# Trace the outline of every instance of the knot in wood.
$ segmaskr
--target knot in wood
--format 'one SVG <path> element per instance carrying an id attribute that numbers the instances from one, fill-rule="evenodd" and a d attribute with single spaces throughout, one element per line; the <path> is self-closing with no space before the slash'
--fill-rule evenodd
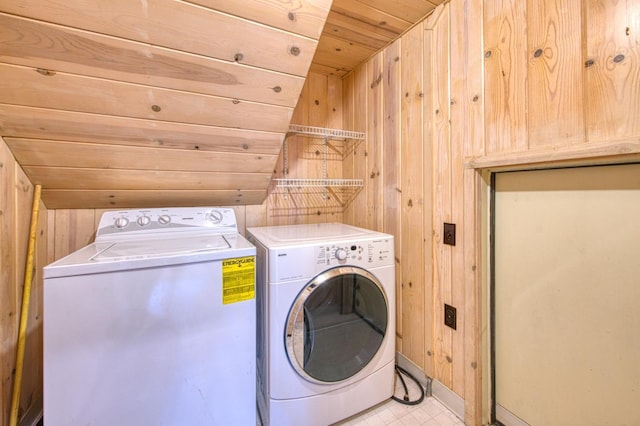
<path id="1" fill-rule="evenodd" d="M 479 96 L 477 95 L 475 95 L 472 100 L 474 101 L 472 102 L 477 102 L 479 100 Z"/>
<path id="2" fill-rule="evenodd" d="M 534 53 L 534 57 L 537 58 L 541 56 L 543 52 L 543 50 L 541 49 L 537 49 Z"/>
<path id="3" fill-rule="evenodd" d="M 296 46 L 292 46 L 289 51 L 291 55 L 296 56 L 297 56 L 301 53 L 300 48 Z"/>
<path id="4" fill-rule="evenodd" d="M 446 358 L 447 362 L 452 363 L 452 358 L 448 355 L 444 358 Z"/>
<path id="5" fill-rule="evenodd" d="M 52 76 L 56 74 L 56 72 L 48 69 L 41 68 L 37 68 L 36 71 L 40 74 L 44 76 Z"/>
<path id="6" fill-rule="evenodd" d="M 413 203 L 411 199 L 409 199 L 407 205 L 409 206 L 407 207 L 412 207 L 413 205 Z"/>
<path id="7" fill-rule="evenodd" d="M 594 60 L 592 59 L 587 59 L 589 60 L 585 61 L 585 68 L 588 68 L 594 65 Z"/>
<path id="8" fill-rule="evenodd" d="M 234 56 L 234 60 L 235 62 L 239 62 L 243 60 L 244 56 L 242 53 L 236 53 Z"/>
<path id="9" fill-rule="evenodd" d="M 235 104 L 239 104 L 240 102 L 240 100 L 236 98 L 232 100 L 232 103 Z"/>
<path id="10" fill-rule="evenodd" d="M 248 144 L 243 144 L 242 147 L 244 150 L 248 150 L 249 148 Z"/>
<path id="11" fill-rule="evenodd" d="M 152 105 L 151 109 L 155 112 L 159 112 L 161 111 L 161 107 L 157 105 Z"/>
<path id="12" fill-rule="evenodd" d="M 625 55 L 621 54 L 617 54 L 613 59 L 613 62 L 618 63 L 622 62 L 625 58 Z"/>
<path id="13" fill-rule="evenodd" d="M 489 50 L 490 51 L 486 51 L 484 56 L 488 59 L 489 58 L 492 56 L 492 52 Z"/>
<path id="14" fill-rule="evenodd" d="M 283 89 L 279 86 L 276 86 L 271 89 L 276 93 L 280 93 L 282 90 Z"/>
<path id="15" fill-rule="evenodd" d="M 291 12 L 289 12 L 288 15 L 288 19 L 291 21 L 296 21 L 296 17 L 295 13 Z"/>

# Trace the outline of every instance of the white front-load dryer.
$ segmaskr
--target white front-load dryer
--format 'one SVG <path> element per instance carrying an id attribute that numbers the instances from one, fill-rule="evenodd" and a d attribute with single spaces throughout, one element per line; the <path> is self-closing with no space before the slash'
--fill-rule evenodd
<path id="1" fill-rule="evenodd" d="M 325 426 L 344 419 L 391 397 L 394 385 L 395 341 L 395 269 L 393 236 L 337 223 L 247 228 L 247 237 L 257 248 L 257 351 L 258 405 L 264 425 L 286 425 Z"/>

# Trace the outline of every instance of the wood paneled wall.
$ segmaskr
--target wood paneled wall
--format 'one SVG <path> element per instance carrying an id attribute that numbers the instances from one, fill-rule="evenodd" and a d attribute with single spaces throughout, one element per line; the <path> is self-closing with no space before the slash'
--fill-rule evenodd
<path id="1" fill-rule="evenodd" d="M 487 421 L 487 404 L 482 402 L 489 374 L 482 371 L 482 341 L 488 334 L 483 328 L 483 281 L 488 267 L 483 259 L 483 220 L 487 218 L 486 177 L 497 168 L 557 167 L 568 164 L 638 161 L 640 150 L 640 46 L 640 4 L 636 1 L 586 1 L 452 0 L 344 78 L 345 127 L 367 132 L 368 140 L 344 164 L 345 177 L 367 175 L 367 185 L 344 214 L 345 222 L 395 234 L 398 271 L 398 349 L 428 374 L 465 399 L 465 424 L 480 424 Z M 456 331 L 443 325 L 443 303 L 457 307 L 458 322 Z M 443 245 L 443 222 L 457 224 L 456 246 Z"/>
<path id="2" fill-rule="evenodd" d="M 396 236 L 398 334 L 397 349 L 430 376 L 438 380 L 469 401 L 465 410 L 468 424 L 474 424 L 480 414 L 480 396 L 479 308 L 478 215 L 474 207 L 479 193 L 479 174 L 464 168 L 464 156 L 482 154 L 482 53 L 481 22 L 469 18 L 482 14 L 479 1 L 451 1 L 437 8 L 433 14 L 344 79 L 345 119 L 346 127 L 367 132 L 367 143 L 344 162 L 344 176 L 363 174 L 367 177 L 367 186 L 345 212 L 345 222 L 390 233 Z M 456 331 L 443 325 L 445 303 L 457 307 L 458 319 Z M 443 245 L 443 222 L 457 224 L 456 246 Z"/>
<path id="3" fill-rule="evenodd" d="M 19 324 L 20 318 L 29 232 L 34 188 L 15 160 L 4 141 L 0 137 L 0 340 L 0 426 L 8 425 L 11 405 Z M 19 413 L 34 420 L 42 406 L 42 268 L 50 260 L 47 248 L 47 210 L 41 202 L 37 230 L 31 300 L 30 302 Z"/>

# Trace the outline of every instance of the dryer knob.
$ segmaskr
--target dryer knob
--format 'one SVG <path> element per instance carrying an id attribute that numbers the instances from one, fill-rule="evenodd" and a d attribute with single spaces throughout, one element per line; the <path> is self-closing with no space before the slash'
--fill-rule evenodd
<path id="1" fill-rule="evenodd" d="M 116 228 L 121 229 L 125 228 L 129 223 L 129 219 L 125 217 L 120 217 L 115 220 L 114 225 Z"/>
<path id="2" fill-rule="evenodd" d="M 347 251 L 344 249 L 340 248 L 336 250 L 335 255 L 336 258 L 341 261 L 346 259 L 348 255 Z"/>
<path id="3" fill-rule="evenodd" d="M 162 225 L 166 225 L 170 223 L 171 222 L 171 218 L 169 215 L 165 214 L 158 216 L 158 223 Z"/>

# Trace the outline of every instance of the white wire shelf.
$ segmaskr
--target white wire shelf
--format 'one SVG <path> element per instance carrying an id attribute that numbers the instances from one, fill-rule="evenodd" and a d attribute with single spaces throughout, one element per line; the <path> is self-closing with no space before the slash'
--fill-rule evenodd
<path id="1" fill-rule="evenodd" d="M 338 129 L 325 128 L 292 124 L 290 124 L 288 134 L 291 135 L 305 135 L 319 138 L 340 139 L 346 140 L 347 139 L 361 140 L 365 139 L 365 133 Z"/>
<path id="2" fill-rule="evenodd" d="M 321 188 L 338 187 L 345 188 L 347 187 L 358 188 L 363 186 L 363 179 L 307 179 L 278 178 L 274 179 L 277 187 L 290 188 L 308 188 L 317 187 Z"/>

